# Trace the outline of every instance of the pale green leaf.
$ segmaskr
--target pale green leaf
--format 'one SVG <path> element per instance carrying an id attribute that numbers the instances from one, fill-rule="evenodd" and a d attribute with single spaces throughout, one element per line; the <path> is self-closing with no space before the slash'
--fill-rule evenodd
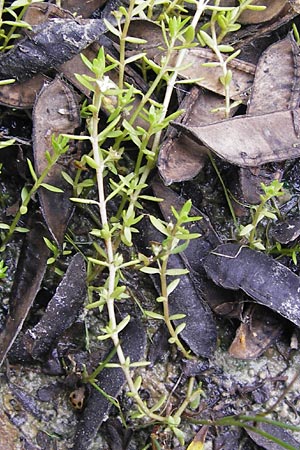
<path id="1" fill-rule="evenodd" d="M 153 318 L 151 319 L 165 320 L 163 315 L 152 311 L 144 310 L 145 315 L 148 317 Z"/>
<path id="2" fill-rule="evenodd" d="M 56 193 L 62 193 L 65 192 L 61 189 L 55 186 L 51 185 L 47 183 L 41 183 L 42 188 L 43 187 L 49 191 Z"/>
<path id="3" fill-rule="evenodd" d="M 146 273 L 151 275 L 154 274 L 159 274 L 160 272 L 160 270 L 156 268 L 150 267 L 144 267 L 140 269 L 141 272 Z"/>
<path id="4" fill-rule="evenodd" d="M 172 276 L 176 276 L 188 274 L 189 272 L 189 270 L 185 269 L 176 268 L 172 269 L 169 269 L 166 271 L 166 275 Z"/>

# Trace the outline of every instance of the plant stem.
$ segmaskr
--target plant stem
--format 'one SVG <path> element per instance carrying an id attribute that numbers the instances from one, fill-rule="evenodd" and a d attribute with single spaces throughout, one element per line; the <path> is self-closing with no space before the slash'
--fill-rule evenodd
<path id="1" fill-rule="evenodd" d="M 126 56 L 125 51 L 126 42 L 126 38 L 128 34 L 128 31 L 132 17 L 132 12 L 135 5 L 135 0 L 130 0 L 128 8 L 126 15 L 126 19 L 122 29 L 122 32 L 120 38 L 120 49 L 119 56 L 120 54 L 119 61 L 119 88 L 122 89 L 124 85 L 125 65 L 125 60 Z"/>
<path id="2" fill-rule="evenodd" d="M 7 244 L 11 238 L 17 227 L 19 221 L 22 215 L 23 215 L 21 211 L 28 206 L 30 201 L 34 194 L 40 187 L 46 177 L 51 170 L 51 169 L 56 163 L 60 156 L 60 154 L 51 156 L 51 160 L 43 171 L 39 178 L 35 182 L 30 190 L 22 201 L 21 205 L 12 222 L 6 235 L 1 244 L 0 252 L 4 251 Z"/>

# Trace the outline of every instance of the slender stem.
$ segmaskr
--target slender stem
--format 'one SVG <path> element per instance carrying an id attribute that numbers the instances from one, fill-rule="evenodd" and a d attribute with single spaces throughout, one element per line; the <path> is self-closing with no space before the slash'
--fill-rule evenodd
<path id="1" fill-rule="evenodd" d="M 122 89 L 124 84 L 125 66 L 125 56 L 126 38 L 128 34 L 128 31 L 132 17 L 133 7 L 134 9 L 135 4 L 135 0 L 130 0 L 130 1 L 126 14 L 126 19 L 122 29 L 122 31 L 120 39 L 120 50 L 119 55 L 120 53 L 119 62 L 119 88 Z"/>
<path id="2" fill-rule="evenodd" d="M 183 354 L 187 359 L 192 359 L 192 357 L 183 345 L 176 334 L 175 330 L 170 319 L 169 308 L 168 296 L 167 289 L 167 278 L 166 274 L 168 263 L 168 256 L 163 261 L 161 267 L 160 274 L 161 294 L 164 299 L 163 304 L 163 308 L 164 320 L 167 327 L 170 335 L 175 341 L 176 345 Z"/>
<path id="3" fill-rule="evenodd" d="M 13 220 L 6 235 L 1 244 L 0 252 L 5 250 L 7 244 L 16 230 L 18 223 L 22 215 L 23 215 L 21 211 L 29 205 L 30 201 L 34 194 L 40 187 L 44 180 L 51 170 L 51 169 L 56 163 L 60 156 L 60 154 L 56 154 L 50 158 L 51 160 L 43 171 L 39 178 L 35 182 L 34 184 L 22 202 L 20 207 Z"/>
<path id="4" fill-rule="evenodd" d="M 181 417 L 181 416 L 188 406 L 191 400 L 191 399 L 193 392 L 195 380 L 195 377 L 191 377 L 189 380 L 187 392 L 186 396 L 182 403 L 174 415 L 174 417 Z"/>

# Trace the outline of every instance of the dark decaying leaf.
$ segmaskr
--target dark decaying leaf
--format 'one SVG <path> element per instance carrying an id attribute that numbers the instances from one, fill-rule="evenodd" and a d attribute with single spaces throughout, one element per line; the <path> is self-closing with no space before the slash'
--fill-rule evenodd
<path id="1" fill-rule="evenodd" d="M 62 9 L 63 8 L 64 8 L 70 11 L 78 16 L 81 16 L 85 18 L 89 17 L 93 12 L 102 6 L 108 1 L 106 0 L 85 0 L 84 2 L 81 0 L 61 0 Z"/>
<path id="2" fill-rule="evenodd" d="M 27 349 L 34 359 L 39 359 L 49 352 L 50 348 L 63 333 L 66 330 L 73 324 L 83 306 L 86 295 L 86 278 L 85 263 L 82 255 L 78 253 L 72 259 L 66 273 L 49 303 L 42 318 L 36 326 L 25 333 L 24 339 Z"/>
<path id="3" fill-rule="evenodd" d="M 287 244 L 297 239 L 300 235 L 300 217 L 292 217 L 282 222 L 278 222 L 273 225 L 270 229 L 269 233 L 269 237 L 273 239 L 273 240 L 282 244 Z"/>
<path id="4" fill-rule="evenodd" d="M 61 133 L 67 133 L 74 134 L 75 130 L 80 125 L 80 120 L 78 104 L 74 93 L 70 86 L 69 86 L 58 77 L 54 81 L 44 87 L 38 97 L 33 110 L 33 124 L 34 128 L 33 135 L 34 163 L 36 172 L 39 176 L 47 166 L 47 161 L 45 155 L 45 151 L 53 152 L 51 140 L 53 135 L 57 136 Z M 69 199 L 72 194 L 72 187 L 62 178 L 61 173 L 62 169 L 68 172 L 68 165 L 73 158 L 71 146 L 69 150 L 64 156 L 63 154 L 43 182 L 54 186 L 63 190 L 63 193 L 53 192 L 43 188 L 38 190 L 43 215 L 51 233 L 56 242 L 61 246 L 63 239 L 66 227 L 72 213 L 73 207 Z"/>
<path id="5" fill-rule="evenodd" d="M 79 420 L 74 440 L 73 450 L 87 450 L 102 423 L 106 418 L 112 406 L 111 402 L 95 389 L 92 389 L 91 394 L 87 400 L 86 406 Z M 120 335 L 122 342 L 122 346 L 125 356 L 130 358 L 130 362 L 136 362 L 142 359 L 144 355 L 146 343 L 146 334 L 140 320 L 136 319 L 131 321 Z M 118 368 L 106 368 L 101 372 L 97 378 L 97 383 L 104 392 L 114 398 L 118 396 L 125 382 L 125 378 L 122 369 Z M 117 362 L 116 357 L 113 357 L 112 361 Z"/>
<path id="6" fill-rule="evenodd" d="M 258 357 L 279 338 L 285 328 L 286 324 L 279 315 L 274 313 L 261 305 L 251 305 L 243 315 L 243 320 L 236 333 L 236 336 L 229 349 L 229 354 L 235 358 L 244 359 L 254 359 Z"/>
<path id="7" fill-rule="evenodd" d="M 281 180 L 283 172 L 283 168 L 284 162 L 279 162 L 277 163 L 269 164 L 257 167 L 245 168 L 239 168 L 239 183 L 237 192 L 237 196 L 243 204 L 259 204 L 261 200 L 261 196 L 263 192 L 261 185 L 261 183 L 268 185 L 275 179 L 279 181 Z"/>
<path id="8" fill-rule="evenodd" d="M 46 265 L 49 254 L 49 250 L 45 244 L 43 238 L 47 232 L 39 216 L 35 216 L 34 221 L 31 225 L 31 230 L 26 235 L 23 243 L 13 284 L 10 297 L 10 313 L 4 328 L 0 334 L 0 367 L 6 355 L 20 331 L 39 289 L 46 269 Z"/>
<path id="9" fill-rule="evenodd" d="M 179 133 L 171 128 L 165 139 L 160 149 L 158 161 L 158 169 L 166 185 L 191 179 L 197 175 L 203 167 L 207 159 L 207 150 L 205 146 L 201 147 L 184 133 Z M 184 114 L 180 116 L 177 121 L 188 126 L 195 126 L 201 124 L 205 124 L 223 119 L 223 112 L 210 112 L 214 109 L 220 107 L 223 101 L 222 97 L 211 92 L 205 91 L 196 85 L 186 95 L 183 101 L 180 105 L 180 109 L 184 109 Z"/>
<path id="10" fill-rule="evenodd" d="M 254 116 L 239 116 L 219 122 L 203 126 L 188 127 L 184 125 L 174 122 L 171 124 L 176 128 L 183 131 L 201 145 L 205 145 L 221 158 L 241 167 L 249 167 L 258 166 L 270 162 L 281 161 L 296 158 L 300 156 L 300 143 L 298 110 L 287 110 Z"/>
<path id="11" fill-rule="evenodd" d="M 294 438 L 290 433 L 279 426 L 273 424 L 265 423 L 258 423 L 253 425 L 253 428 L 251 429 L 245 427 L 245 430 L 254 442 L 261 447 L 266 450 L 282 450 L 282 445 L 272 442 L 272 441 L 256 432 L 256 429 L 260 430 L 271 435 L 280 440 L 284 443 L 292 446 L 296 449 L 300 448 L 299 447 L 299 441 Z"/>
<path id="12" fill-rule="evenodd" d="M 236 290 L 241 289 L 256 302 L 265 306 L 278 313 L 298 326 L 300 326 L 300 286 L 299 277 L 285 266 L 265 254 L 237 244 L 224 244 L 219 246 L 205 259 L 204 266 L 209 277 L 218 285 L 228 289 Z"/>
<path id="13" fill-rule="evenodd" d="M 27 109 L 32 108 L 36 99 L 37 94 L 45 84 L 50 82 L 50 78 L 43 74 L 38 74 L 22 82 L 16 82 L 12 84 L 0 86 L 0 103 L 7 106 Z M 23 19 L 25 21 L 32 26 L 44 23 L 46 21 L 51 18 L 63 18 L 74 19 L 71 13 L 56 6 L 56 5 L 48 3 L 32 3 L 27 9 Z"/>
<path id="14" fill-rule="evenodd" d="M 74 17 L 70 11 L 66 9 L 62 9 L 54 4 L 41 2 L 39 2 L 30 4 L 25 13 L 22 19 L 32 26 L 39 25 L 47 21 L 47 20 L 55 18 L 74 19 Z"/>
<path id="15" fill-rule="evenodd" d="M 184 319 L 174 321 L 176 327 L 182 323 L 187 325 L 179 335 L 186 343 L 196 356 L 210 357 L 216 348 L 217 334 L 215 321 L 211 310 L 202 297 L 200 291 L 190 275 L 181 275 L 179 284 L 176 288 L 169 296 L 169 307 L 170 315 L 179 314 L 185 314 Z M 174 268 L 185 269 L 186 267 L 179 255 L 172 255 L 169 260 L 168 268 L 172 269 Z M 168 277 L 168 283 L 170 283 L 174 277 Z"/>
<path id="16" fill-rule="evenodd" d="M 103 424 L 105 439 L 109 446 L 109 450 L 127 450 L 129 447 L 132 434 L 132 429 L 123 427 L 118 419 L 111 417 Z"/>
<path id="17" fill-rule="evenodd" d="M 0 58 L 0 79 L 14 78 L 18 81 L 23 81 L 32 77 L 39 73 L 45 72 L 57 67 L 70 59 L 100 37 L 106 30 L 102 20 L 93 19 L 80 19 L 82 20 L 54 18 L 48 20 L 40 25 L 33 26 L 31 31 L 26 32 L 27 36 L 21 41 L 16 44 L 13 49 L 4 54 Z"/>

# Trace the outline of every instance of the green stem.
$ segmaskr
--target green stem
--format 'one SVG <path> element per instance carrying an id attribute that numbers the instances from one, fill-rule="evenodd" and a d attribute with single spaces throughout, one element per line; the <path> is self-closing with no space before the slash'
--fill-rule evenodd
<path id="1" fill-rule="evenodd" d="M 132 17 L 132 13 L 135 5 L 135 0 L 130 0 L 130 1 L 126 15 L 126 19 L 122 29 L 122 32 L 120 38 L 120 50 L 119 55 L 120 53 L 119 62 L 119 88 L 122 89 L 124 84 L 125 66 L 126 66 L 125 62 L 126 56 L 125 51 L 126 53 L 126 38 L 128 34 L 128 31 Z"/>
<path id="2" fill-rule="evenodd" d="M 163 304 L 163 308 L 164 320 L 167 327 L 170 335 L 175 341 L 175 343 L 179 350 L 183 353 L 184 357 L 188 359 L 192 359 L 192 357 L 183 345 L 176 334 L 175 330 L 170 319 L 169 308 L 168 296 L 167 289 L 167 277 L 166 275 L 168 263 L 168 257 L 164 257 L 166 258 L 162 262 L 160 272 L 161 295 L 164 299 Z"/>
<path id="3" fill-rule="evenodd" d="M 21 211 L 28 206 L 31 199 L 35 193 L 41 186 L 44 180 L 51 170 L 51 169 L 56 163 L 60 156 L 59 154 L 52 156 L 51 160 L 47 166 L 43 171 L 40 177 L 36 180 L 34 184 L 26 196 L 22 201 L 21 205 L 13 220 L 7 233 L 1 244 L 0 252 L 4 251 L 7 244 L 11 238 L 17 227 L 19 221 L 22 215 L 23 215 Z"/>

